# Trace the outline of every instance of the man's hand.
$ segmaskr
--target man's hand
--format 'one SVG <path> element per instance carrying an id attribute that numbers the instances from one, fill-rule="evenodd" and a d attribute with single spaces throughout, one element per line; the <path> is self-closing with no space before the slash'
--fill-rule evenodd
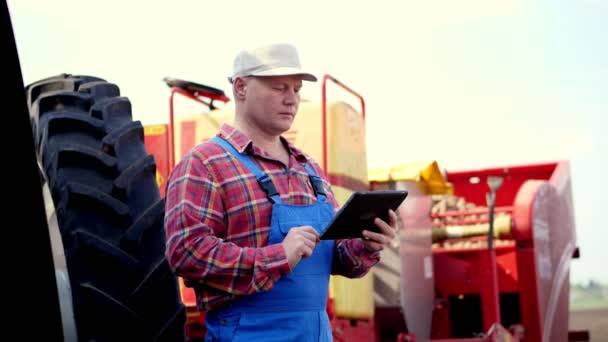
<path id="1" fill-rule="evenodd" d="M 309 257 L 320 240 L 319 235 L 313 227 L 309 226 L 303 226 L 301 227 L 295 227 L 290 229 L 287 235 L 282 243 L 287 257 L 290 268 L 293 269 L 300 261 L 303 258 Z"/>
<path id="2" fill-rule="evenodd" d="M 397 218 L 395 213 L 393 210 L 389 210 L 389 223 L 388 223 L 376 217 L 374 222 L 379 229 L 380 229 L 381 233 L 377 233 L 366 230 L 365 229 L 362 233 L 364 237 L 363 241 L 365 250 L 369 252 L 375 252 L 383 250 L 385 246 L 389 245 L 396 235 L 397 227 Z"/>

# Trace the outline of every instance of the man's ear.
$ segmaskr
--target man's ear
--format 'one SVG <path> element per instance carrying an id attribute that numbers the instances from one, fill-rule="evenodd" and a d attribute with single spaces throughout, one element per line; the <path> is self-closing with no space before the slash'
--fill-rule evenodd
<path id="1" fill-rule="evenodd" d="M 240 100 L 244 100 L 246 95 L 247 87 L 247 81 L 246 79 L 241 77 L 237 77 L 233 82 L 234 92 L 235 97 Z"/>

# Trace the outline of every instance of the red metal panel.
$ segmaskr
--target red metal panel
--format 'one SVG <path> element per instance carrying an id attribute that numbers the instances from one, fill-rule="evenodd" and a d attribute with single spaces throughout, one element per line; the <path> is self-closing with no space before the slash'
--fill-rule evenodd
<path id="1" fill-rule="evenodd" d="M 352 320 L 337 319 L 332 322 L 334 342 L 377 342 L 378 338 L 375 332 L 374 321 Z"/>
<path id="2" fill-rule="evenodd" d="M 484 249 L 469 249 L 461 250 L 437 249 L 434 249 L 434 264 L 436 284 L 442 293 L 459 295 L 460 294 L 479 294 L 483 283 L 481 276 L 485 266 L 480 261 L 480 254 L 488 250 Z M 498 284 L 500 292 L 518 292 L 518 271 L 514 246 L 497 246 L 495 250 L 497 255 L 496 260 L 497 266 Z"/>
<path id="3" fill-rule="evenodd" d="M 200 311 L 195 307 L 188 307 L 187 305 L 186 309 L 187 317 L 185 326 L 186 334 L 188 338 L 188 341 L 204 341 L 206 333 L 205 318 L 205 312 Z"/>
<path id="4" fill-rule="evenodd" d="M 531 181 L 524 184 L 516 199 L 514 212 L 515 226 L 514 234 L 519 241 L 518 262 L 520 269 L 522 318 L 526 331 L 526 341 L 542 341 L 567 340 L 569 311 L 568 304 L 570 260 L 576 248 L 574 232 L 574 222 L 567 164 L 560 164 L 555 175 L 551 176 L 551 182 Z"/>
<path id="5" fill-rule="evenodd" d="M 157 172 L 156 176 L 162 198 L 165 196 L 165 185 L 170 170 L 169 165 L 168 133 L 167 125 L 155 125 L 153 126 L 148 126 L 144 127 L 144 141 L 147 152 L 153 155 L 155 159 L 157 168 Z"/>
<path id="6" fill-rule="evenodd" d="M 527 247 L 523 247 L 517 249 L 517 255 L 519 272 L 520 286 L 520 300 L 522 324 L 525 328 L 525 336 L 524 341 L 529 342 L 535 342 L 542 341 L 541 336 L 541 329 L 539 321 L 539 309 L 537 301 L 537 285 L 536 273 L 534 267 L 534 249 Z"/>
<path id="7" fill-rule="evenodd" d="M 485 249 L 478 252 L 478 257 L 480 276 L 481 290 L 480 292 L 481 298 L 483 325 L 484 331 L 488 331 L 497 322 L 501 322 L 499 301 L 497 269 L 496 258 L 496 254 L 494 249 Z"/>
<path id="8" fill-rule="evenodd" d="M 486 194 L 489 190 L 487 184 L 487 176 L 500 176 L 504 177 L 504 183 L 497 192 L 496 206 L 507 206 L 512 205 L 519 190 L 523 183 L 530 179 L 549 180 L 558 163 L 547 163 L 545 164 L 539 164 L 520 166 L 513 166 L 475 170 L 459 171 L 447 171 L 447 181 L 454 185 L 454 195 L 465 197 L 467 201 L 475 203 L 479 205 L 486 205 Z M 471 182 L 473 179 L 475 183 Z"/>

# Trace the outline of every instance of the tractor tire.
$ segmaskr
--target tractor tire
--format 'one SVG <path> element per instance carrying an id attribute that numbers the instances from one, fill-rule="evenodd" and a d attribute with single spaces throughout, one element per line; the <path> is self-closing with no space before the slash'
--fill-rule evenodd
<path id="1" fill-rule="evenodd" d="M 33 83 L 25 88 L 42 177 L 46 179 L 53 200 L 69 277 L 76 330 L 79 341 L 185 341 L 186 310 L 181 301 L 177 277 L 172 272 L 165 257 L 164 212 L 165 204 L 156 182 L 156 165 L 154 157 L 146 152 L 142 123 L 132 120 L 130 100 L 121 96 L 118 86 L 97 77 L 62 74 Z"/>

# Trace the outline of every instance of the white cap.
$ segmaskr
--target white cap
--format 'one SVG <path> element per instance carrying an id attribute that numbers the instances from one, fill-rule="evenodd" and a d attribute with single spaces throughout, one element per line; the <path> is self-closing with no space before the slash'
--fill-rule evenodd
<path id="1" fill-rule="evenodd" d="M 251 76 L 273 76 L 296 75 L 301 75 L 303 80 L 312 81 L 317 81 L 317 79 L 313 74 L 305 72 L 301 68 L 297 50 L 294 46 L 287 44 L 273 44 L 239 52 L 235 58 L 232 77 L 227 78 L 231 84 L 236 77 Z"/>

